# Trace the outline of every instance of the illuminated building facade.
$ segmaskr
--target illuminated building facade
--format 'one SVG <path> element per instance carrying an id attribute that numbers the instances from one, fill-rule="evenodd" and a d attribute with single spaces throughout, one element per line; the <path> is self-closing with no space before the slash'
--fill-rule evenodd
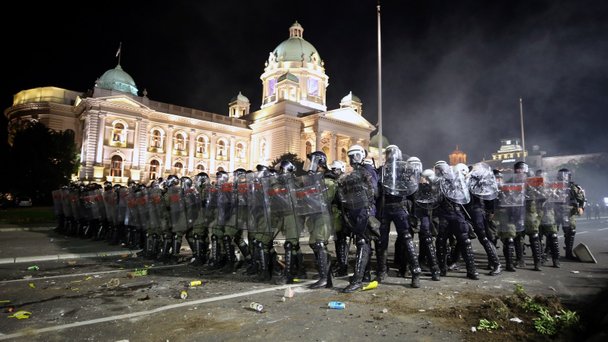
<path id="1" fill-rule="evenodd" d="M 459 163 L 466 164 L 467 164 L 467 154 L 459 149 L 458 145 L 455 150 L 449 155 L 449 164 L 451 165 L 455 165 Z"/>
<path id="2" fill-rule="evenodd" d="M 263 87 L 261 109 L 251 113 L 249 99 L 240 93 L 228 102 L 228 116 L 156 101 L 148 99 L 146 91 L 139 97 L 135 81 L 119 64 L 96 80 L 93 92 L 86 93 L 53 87 L 45 87 L 23 90 L 14 96 L 13 105 L 4 111 L 11 126 L 18 121 L 36 119 L 55 130 L 74 130 L 80 154 L 81 166 L 77 178 L 86 181 L 100 181 L 107 180 L 117 183 L 125 183 L 129 180 L 144 182 L 171 174 L 192 176 L 203 170 L 213 176 L 218 169 L 231 172 L 237 168 L 254 169 L 257 164 L 267 165 L 284 153 L 295 153 L 302 159 L 311 151 L 322 150 L 327 154 L 329 162 L 338 159 L 347 161 L 346 151 L 351 144 L 359 144 L 368 149 L 370 134 L 375 128 L 362 116 L 362 101 L 351 92 L 343 98 L 337 109 L 327 110 L 326 94 L 330 78 L 325 74 L 324 63 L 314 46 L 303 39 L 303 27 L 296 22 L 289 28 L 289 38 L 282 42 L 270 53 L 261 76 Z"/>

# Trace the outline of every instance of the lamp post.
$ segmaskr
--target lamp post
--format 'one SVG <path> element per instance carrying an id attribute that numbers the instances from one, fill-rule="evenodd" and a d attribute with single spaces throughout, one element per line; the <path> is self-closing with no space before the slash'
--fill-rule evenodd
<path id="1" fill-rule="evenodd" d="M 379 138 L 378 141 L 378 156 L 380 165 L 384 164 L 383 163 L 383 155 L 382 148 L 383 150 L 382 120 L 382 95 L 381 74 L 382 76 L 381 67 L 381 23 L 380 4 L 380 0 L 378 0 L 377 5 L 377 25 L 378 57 L 378 134 Z"/>
<path id="2" fill-rule="evenodd" d="M 525 154 L 526 151 L 525 146 L 524 125 L 523 116 L 523 102 L 521 97 L 519 98 L 520 110 L 520 126 L 521 130 L 522 148 L 522 160 L 525 162 L 526 155 Z"/>

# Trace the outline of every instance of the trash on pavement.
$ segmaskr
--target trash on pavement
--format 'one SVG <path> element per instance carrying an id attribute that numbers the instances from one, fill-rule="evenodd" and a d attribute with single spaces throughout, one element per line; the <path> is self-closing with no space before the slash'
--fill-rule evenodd
<path id="1" fill-rule="evenodd" d="M 7 317 L 9 318 L 26 319 L 30 318 L 31 312 L 20 310 L 9 316 Z"/>
<path id="2" fill-rule="evenodd" d="M 378 284 L 378 282 L 376 281 L 372 281 L 367 285 L 362 288 L 362 292 L 363 291 L 369 290 L 377 288 Z"/>
<path id="3" fill-rule="evenodd" d="M 31 265 L 33 266 L 30 266 L 26 269 L 29 271 L 37 271 L 39 270 L 39 266 L 35 265 Z"/>
<path id="4" fill-rule="evenodd" d="M 29 287 L 33 289 L 37 287 L 34 285 L 36 284 L 32 283 L 27 284 L 29 285 Z"/>
<path id="5" fill-rule="evenodd" d="M 294 296 L 295 292 L 291 287 L 287 287 L 285 290 L 284 297 L 287 298 L 292 298 Z"/>
<path id="6" fill-rule="evenodd" d="M 328 308 L 333 309 L 335 309 L 340 310 L 345 309 L 345 303 L 337 301 L 330 301 L 328 304 Z"/>
<path id="7" fill-rule="evenodd" d="M 194 280 L 190 282 L 190 287 L 202 286 L 201 285 L 203 284 L 202 280 Z"/>
<path id="8" fill-rule="evenodd" d="M 264 308 L 265 307 L 261 304 L 256 302 L 251 302 L 249 306 L 249 308 L 253 310 L 258 312 L 262 312 Z"/>
<path id="9" fill-rule="evenodd" d="M 135 271 L 131 272 L 129 272 L 127 276 L 130 278 L 138 277 L 143 276 L 147 276 L 148 274 L 148 270 L 146 269 L 135 269 Z"/>
<path id="10" fill-rule="evenodd" d="M 184 290 L 183 289 L 180 293 L 180 298 L 184 300 L 188 298 L 188 292 Z"/>
<path id="11" fill-rule="evenodd" d="M 510 319 L 509 320 L 509 321 L 519 323 L 523 323 L 523 320 L 519 319 L 521 318 L 515 317 Z"/>

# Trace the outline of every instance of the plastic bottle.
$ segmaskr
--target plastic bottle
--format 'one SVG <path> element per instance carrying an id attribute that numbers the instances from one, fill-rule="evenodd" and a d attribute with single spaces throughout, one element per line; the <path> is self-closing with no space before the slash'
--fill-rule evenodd
<path id="1" fill-rule="evenodd" d="M 340 310 L 345 309 L 345 303 L 337 301 L 330 301 L 328 304 L 328 308 L 333 309 L 335 309 Z"/>
<path id="2" fill-rule="evenodd" d="M 255 302 L 251 302 L 249 306 L 252 310 L 254 310 L 258 312 L 261 312 L 263 309 L 263 305 L 259 303 Z"/>

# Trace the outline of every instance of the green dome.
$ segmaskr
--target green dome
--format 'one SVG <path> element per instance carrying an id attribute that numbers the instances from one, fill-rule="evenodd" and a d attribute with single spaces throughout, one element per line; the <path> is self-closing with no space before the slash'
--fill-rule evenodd
<path id="1" fill-rule="evenodd" d="M 245 96 L 239 91 L 239 94 L 236 96 L 232 98 L 231 98 L 230 102 L 240 101 L 243 102 L 249 102 L 249 99 Z"/>
<path id="2" fill-rule="evenodd" d="M 274 49 L 273 53 L 277 61 L 282 62 L 291 61 L 295 61 L 302 62 L 300 61 L 319 63 L 321 59 L 315 47 L 302 37 L 303 29 L 301 25 L 296 21 L 290 28 L 290 38 L 289 38 L 281 43 Z M 312 60 L 314 55 L 316 59 Z"/>
<path id="3" fill-rule="evenodd" d="M 371 137 L 369 145 L 372 147 L 378 147 L 379 137 L 379 135 L 377 134 L 372 137 Z M 385 136 L 382 136 L 382 144 L 383 148 L 390 145 L 389 141 L 388 140 Z"/>
<path id="4" fill-rule="evenodd" d="M 96 83 L 96 86 L 103 89 L 114 90 L 127 93 L 130 93 L 136 96 L 138 95 L 138 90 L 132 77 L 121 68 L 119 63 L 115 68 L 107 71 L 100 77 Z"/>

